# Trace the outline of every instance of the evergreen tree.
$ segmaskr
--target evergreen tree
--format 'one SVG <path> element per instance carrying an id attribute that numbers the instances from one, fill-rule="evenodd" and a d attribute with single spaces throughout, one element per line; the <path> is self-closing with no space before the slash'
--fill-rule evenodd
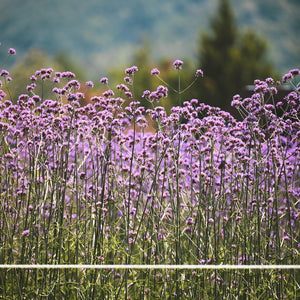
<path id="1" fill-rule="evenodd" d="M 199 66 L 204 72 L 205 77 L 200 92 L 201 96 L 208 104 L 221 107 L 223 109 L 229 109 L 233 95 L 240 92 L 245 85 L 252 84 L 255 79 L 264 79 L 267 77 L 272 76 L 274 72 L 271 64 L 265 59 L 267 47 L 266 42 L 251 31 L 245 33 L 239 32 L 235 20 L 229 0 L 220 0 L 217 14 L 211 21 L 211 33 L 203 33 L 201 39 L 199 61 Z"/>

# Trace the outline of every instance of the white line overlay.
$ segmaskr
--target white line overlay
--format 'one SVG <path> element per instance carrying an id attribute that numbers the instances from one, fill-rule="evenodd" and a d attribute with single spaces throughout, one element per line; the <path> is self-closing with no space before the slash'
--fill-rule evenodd
<path id="1" fill-rule="evenodd" d="M 119 264 L 101 265 L 79 264 L 62 264 L 58 265 L 52 264 L 11 264 L 13 265 L 5 264 L 0 264 L 0 269 L 153 269 L 158 270 L 187 269 L 200 270 L 229 269 L 234 269 L 238 270 L 240 269 L 244 270 L 255 269 L 260 269 L 264 270 L 271 269 L 300 269 L 300 265 L 158 265 L 141 265 L 135 264 L 131 265 Z"/>

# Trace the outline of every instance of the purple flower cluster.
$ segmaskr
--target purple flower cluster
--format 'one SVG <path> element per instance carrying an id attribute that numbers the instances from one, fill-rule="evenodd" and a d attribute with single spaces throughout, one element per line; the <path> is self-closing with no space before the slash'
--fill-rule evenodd
<path id="1" fill-rule="evenodd" d="M 173 64 L 174 68 L 179 70 L 182 69 L 183 61 L 179 60 L 175 60 Z"/>
<path id="2" fill-rule="evenodd" d="M 241 224 L 250 230 L 258 220 L 262 230 L 267 232 L 270 222 L 277 222 L 280 230 L 272 236 L 265 236 L 265 245 L 287 241 L 298 243 L 296 225 L 299 218 L 297 203 L 300 194 L 299 181 L 299 119 L 300 103 L 298 94 L 289 95 L 284 101 L 285 117 L 276 117 L 276 106 L 264 102 L 261 93 L 268 93 L 272 88 L 266 82 L 258 81 L 253 97 L 245 99 L 235 96 L 232 104 L 247 115 L 243 121 L 237 121 L 228 113 L 200 103 L 195 99 L 184 103 L 184 107 L 173 107 L 169 116 L 160 105 L 146 111 L 136 101 L 122 109 L 123 100 L 114 98 L 114 93 L 108 90 L 92 104 L 81 107 L 78 102 L 78 93 L 68 93 L 69 104 L 64 105 L 56 100 L 46 100 L 37 107 L 37 96 L 20 95 L 16 105 L 8 100 L 1 102 L 0 120 L 1 146 L 1 186 L 5 201 L 4 212 L 10 214 L 16 230 L 28 234 L 32 233 L 14 218 L 22 219 L 26 215 L 38 225 L 40 234 L 50 230 L 43 219 L 52 215 L 57 205 L 65 207 L 61 217 L 73 222 L 72 211 L 77 211 L 76 218 L 87 219 L 87 208 L 101 218 L 101 226 L 112 228 L 111 219 L 118 225 L 129 217 L 129 229 L 138 233 L 130 238 L 138 241 L 142 236 L 138 228 L 142 218 L 155 217 L 159 223 L 157 235 L 171 240 L 174 236 L 169 227 L 176 218 L 176 211 L 180 210 L 180 222 L 186 235 L 196 237 L 201 226 L 211 228 L 211 224 L 218 224 L 218 231 L 207 230 L 212 234 L 226 238 L 232 244 L 237 244 L 234 228 L 238 228 Z M 160 123 L 160 130 L 152 133 L 137 130 L 147 126 L 147 116 Z M 160 85 L 156 91 L 145 95 L 152 101 L 157 102 L 160 97 L 167 97 L 167 89 Z M 64 90 L 79 89 L 80 84 L 71 78 L 65 86 Z M 198 260 L 215 257 L 216 253 L 207 252 L 198 256 Z M 29 212 L 25 199 L 29 192 L 34 197 L 29 199 L 32 208 Z M 41 70 L 36 76 L 48 75 L 51 71 Z M 13 203 L 20 200 L 22 204 L 17 210 Z M 185 124 L 179 124 L 181 116 L 189 121 Z M 134 131 L 128 127 L 134 121 L 137 126 Z M 179 208 L 174 200 L 178 196 Z M 268 200 L 276 198 L 276 204 Z M 146 213 L 151 207 L 151 215 Z"/>
<path id="3" fill-rule="evenodd" d="M 10 48 L 8 51 L 9 54 L 11 55 L 15 55 L 16 54 L 16 50 L 14 48 Z"/>
<path id="4" fill-rule="evenodd" d="M 182 107 L 173 107 L 170 114 L 157 104 L 159 99 L 168 96 L 168 89 L 160 85 L 155 92 L 145 91 L 143 96 L 153 103 L 153 108 L 146 110 L 134 99 L 124 108 L 124 99 L 115 97 L 112 90 L 105 91 L 102 96 L 93 96 L 89 105 L 81 106 L 78 100 L 85 96 L 78 92 L 80 84 L 70 72 L 53 74 L 52 69 L 41 69 L 31 79 L 34 84 L 37 77 L 43 79 L 67 79 L 67 84 L 53 89 L 53 98 L 41 102 L 40 95 L 22 94 L 15 103 L 6 99 L 6 94 L 0 89 L 0 195 L 2 208 L 0 213 L 1 243 L 1 263 L 102 263 L 138 263 L 233 264 L 292 263 L 299 262 L 300 133 L 300 95 L 297 89 L 277 104 L 268 101 L 276 91 L 273 80 L 256 81 L 255 91 L 251 98 L 243 99 L 237 94 L 231 104 L 238 109 L 243 117 L 240 122 L 227 112 L 201 103 L 196 99 L 184 102 Z M 292 70 L 282 81 L 298 79 L 299 71 Z M 124 71 L 131 79 L 137 70 L 135 66 Z M 116 88 L 130 94 L 130 89 L 123 84 Z M 174 69 L 181 69 L 183 61 L 174 61 Z M 2 70 L 0 76 L 9 76 L 8 71 Z M 203 72 L 197 69 L 196 76 L 203 76 Z M 93 82 L 87 82 L 86 86 L 92 88 Z M 106 76 L 99 81 L 107 84 Z M 151 74 L 160 74 L 155 68 Z M 69 101 L 63 105 L 63 97 Z"/>
<path id="5" fill-rule="evenodd" d="M 128 68 L 125 70 L 125 74 L 130 75 L 134 75 L 134 73 L 138 71 L 138 68 L 135 66 L 131 66 L 133 67 Z"/>

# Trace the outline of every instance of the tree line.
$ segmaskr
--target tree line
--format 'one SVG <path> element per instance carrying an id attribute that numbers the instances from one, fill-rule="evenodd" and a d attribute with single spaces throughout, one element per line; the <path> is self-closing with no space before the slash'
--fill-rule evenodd
<path id="1" fill-rule="evenodd" d="M 268 59 L 267 42 L 253 31 L 239 31 L 231 5 L 230 0 L 219 0 L 217 11 L 210 21 L 209 31 L 199 33 L 199 46 L 197 51 L 196 62 L 191 60 L 184 61 L 184 65 L 180 75 L 183 89 L 194 80 L 195 69 L 202 69 L 205 76 L 185 92 L 182 96 L 182 100 L 189 100 L 196 97 L 201 102 L 227 110 L 229 109 L 233 95 L 240 92 L 245 85 L 252 84 L 255 79 L 264 79 L 276 75 L 273 65 Z M 150 75 L 150 71 L 154 66 L 159 69 L 161 77 L 172 86 L 178 86 L 178 73 L 173 71 L 171 58 L 161 58 L 159 62 L 154 64 L 151 59 L 151 49 L 150 42 L 145 41 L 138 49 L 133 57 L 132 64 L 138 66 L 139 70 L 135 75 L 134 94 L 137 100 L 141 101 L 145 107 L 149 107 L 149 103 L 141 97 L 144 90 L 156 90 L 157 85 L 162 84 L 156 77 Z M 15 65 L 12 71 L 15 79 L 11 83 L 11 89 L 16 96 L 24 92 L 24 83 L 34 71 L 44 65 L 49 64 L 50 61 L 45 54 L 37 50 L 32 50 L 22 61 Z M 57 70 L 67 69 L 76 73 L 79 80 L 85 80 L 87 76 L 82 70 L 65 55 L 61 53 L 51 60 Z M 169 109 L 175 105 L 179 105 L 178 98 L 173 91 L 169 88 L 169 97 L 160 104 Z M 113 83 L 118 84 L 124 73 L 123 69 L 108 70 Z"/>

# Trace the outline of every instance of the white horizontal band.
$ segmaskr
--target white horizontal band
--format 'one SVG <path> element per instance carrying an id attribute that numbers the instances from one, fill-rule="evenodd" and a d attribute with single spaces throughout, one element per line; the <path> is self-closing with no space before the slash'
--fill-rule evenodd
<path id="1" fill-rule="evenodd" d="M 0 269 L 154 269 L 158 270 L 159 269 L 163 270 L 168 269 L 168 270 L 177 269 L 201 270 L 224 269 L 241 269 L 245 270 L 254 269 L 300 269 L 300 265 L 162 265 L 142 265 L 134 264 L 130 265 L 120 264 L 101 265 L 81 264 L 59 264 L 61 265 L 50 264 L 0 264 Z"/>

